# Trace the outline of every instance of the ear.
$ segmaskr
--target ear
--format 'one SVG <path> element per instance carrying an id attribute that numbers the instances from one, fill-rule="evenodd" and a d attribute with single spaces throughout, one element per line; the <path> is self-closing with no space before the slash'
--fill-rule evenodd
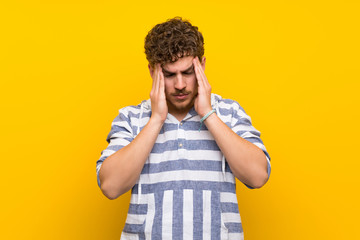
<path id="1" fill-rule="evenodd" d="M 206 58 L 207 57 L 203 56 L 201 61 L 201 65 L 204 71 L 205 71 L 205 68 Z"/>

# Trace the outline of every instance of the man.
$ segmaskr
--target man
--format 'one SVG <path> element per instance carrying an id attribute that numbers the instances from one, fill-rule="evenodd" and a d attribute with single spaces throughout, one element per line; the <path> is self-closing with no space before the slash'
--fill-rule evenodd
<path id="1" fill-rule="evenodd" d="M 151 76 L 153 81 L 149 100 L 145 100 L 138 105 L 125 107 L 119 110 L 119 114 L 114 120 L 107 139 L 109 146 L 105 149 L 97 163 L 98 184 L 105 196 L 113 200 L 131 189 L 131 199 L 126 222 L 120 239 L 244 239 L 236 195 L 235 176 L 249 188 L 259 188 L 266 183 L 270 175 L 270 158 L 260 137 L 260 133 L 251 124 L 251 119 L 237 102 L 211 93 L 211 87 L 204 72 L 206 59 L 204 55 L 204 39 L 198 28 L 178 17 L 155 26 L 148 34 L 145 40 L 145 51 Z"/>

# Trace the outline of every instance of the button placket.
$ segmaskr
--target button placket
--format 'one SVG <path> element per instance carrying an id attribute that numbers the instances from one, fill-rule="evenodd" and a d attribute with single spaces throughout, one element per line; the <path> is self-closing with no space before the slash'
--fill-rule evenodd
<path id="1" fill-rule="evenodd" d="M 179 156 L 184 156 L 185 151 L 184 147 L 185 139 L 185 132 L 183 128 L 183 122 L 180 122 L 178 126 L 178 152 Z"/>

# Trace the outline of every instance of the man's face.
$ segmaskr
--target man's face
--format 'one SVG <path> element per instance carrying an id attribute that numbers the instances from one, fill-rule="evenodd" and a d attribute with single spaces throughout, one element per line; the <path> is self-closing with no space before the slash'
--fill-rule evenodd
<path id="1" fill-rule="evenodd" d="M 186 56 L 177 60 L 176 62 L 164 64 L 162 67 L 162 71 L 164 75 L 165 89 L 165 93 L 167 101 L 168 109 L 169 113 L 184 113 L 189 111 L 193 105 L 198 92 L 198 86 L 195 71 L 193 64 L 194 56 Z M 204 70 L 205 65 L 205 61 L 203 61 L 202 65 Z"/>

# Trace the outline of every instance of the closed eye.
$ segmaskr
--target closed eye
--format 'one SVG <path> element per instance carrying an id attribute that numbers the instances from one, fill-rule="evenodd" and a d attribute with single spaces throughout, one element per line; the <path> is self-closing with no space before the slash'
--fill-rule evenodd
<path id="1" fill-rule="evenodd" d="M 193 74 L 192 70 L 191 72 L 185 72 L 182 74 L 189 75 Z"/>
<path id="2" fill-rule="evenodd" d="M 164 74 L 164 76 L 168 78 L 176 75 L 174 74 Z"/>

